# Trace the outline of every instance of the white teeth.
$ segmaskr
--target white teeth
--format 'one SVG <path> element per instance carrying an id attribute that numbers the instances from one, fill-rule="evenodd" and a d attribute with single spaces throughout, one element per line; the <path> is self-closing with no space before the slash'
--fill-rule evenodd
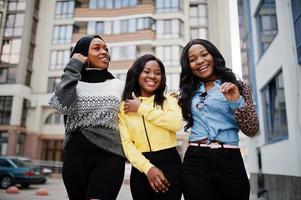
<path id="1" fill-rule="evenodd" d="M 154 86 L 156 83 L 153 81 L 146 81 L 146 84 L 150 86 Z"/>

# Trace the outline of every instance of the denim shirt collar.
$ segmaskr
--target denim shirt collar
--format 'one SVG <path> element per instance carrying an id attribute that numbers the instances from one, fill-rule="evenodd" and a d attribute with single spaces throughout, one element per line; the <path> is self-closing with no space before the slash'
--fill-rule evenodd
<path id="1" fill-rule="evenodd" d="M 200 82 L 198 90 L 195 92 L 200 93 L 206 92 L 205 91 L 205 84 L 202 82 Z M 220 86 L 222 83 L 223 82 L 219 79 L 218 79 L 213 82 L 216 87 L 216 85 Z"/>

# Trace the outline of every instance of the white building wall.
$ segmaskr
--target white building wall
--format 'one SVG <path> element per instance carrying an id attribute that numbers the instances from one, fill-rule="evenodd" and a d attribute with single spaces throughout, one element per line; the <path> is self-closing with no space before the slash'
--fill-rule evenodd
<path id="1" fill-rule="evenodd" d="M 295 176 L 301 176 L 301 150 L 300 141 L 301 143 L 300 126 L 300 96 L 301 86 L 300 82 L 301 74 L 301 66 L 297 64 L 296 49 L 294 37 L 294 30 L 290 0 L 276 0 L 276 5 L 278 29 L 278 33 L 270 45 L 263 54 L 262 56 L 259 56 L 258 51 L 257 33 L 258 31 L 254 17 L 252 19 L 253 36 L 254 40 L 253 43 L 255 51 L 254 53 L 255 57 L 258 100 L 258 104 L 260 124 L 260 133 L 253 139 L 249 140 L 249 170 L 254 173 L 258 173 L 256 150 L 257 146 L 261 148 L 262 164 L 262 169 L 264 174 L 269 174 Z M 263 105 L 261 89 L 281 70 L 283 74 L 288 128 L 288 139 L 270 144 L 266 142 L 264 130 Z M 254 16 L 259 2 L 258 0 L 254 1 L 251 1 L 251 14 Z"/>

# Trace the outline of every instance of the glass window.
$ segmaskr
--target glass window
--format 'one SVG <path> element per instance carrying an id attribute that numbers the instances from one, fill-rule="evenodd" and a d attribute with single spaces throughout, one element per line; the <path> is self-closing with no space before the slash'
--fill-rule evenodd
<path id="1" fill-rule="evenodd" d="M 112 47 L 111 50 L 111 56 L 112 60 L 132 60 L 136 58 L 136 46 L 120 46 L 116 47 Z"/>
<path id="2" fill-rule="evenodd" d="M 120 31 L 121 27 L 121 21 L 113 21 L 113 34 L 120 34 L 121 30 Z"/>
<path id="3" fill-rule="evenodd" d="M 2 46 L 1 63 L 16 64 L 19 62 L 19 57 L 21 45 L 21 39 L 12 39 L 10 40 L 3 40 Z"/>
<path id="4" fill-rule="evenodd" d="M 104 0 L 90 0 L 89 4 L 89 8 L 94 9 L 110 9 L 115 8 L 132 7 L 137 6 L 137 0 L 108 0 L 110 1 Z"/>
<path id="5" fill-rule="evenodd" d="M 5 68 L 0 68 L 0 84 L 3 83 L 15 83 L 16 81 L 16 69 L 18 68 L 14 67 L 7 67 Z"/>
<path id="6" fill-rule="evenodd" d="M 21 36 L 22 34 L 23 25 L 24 21 L 24 13 L 15 13 L 13 14 L 8 14 L 6 20 L 6 22 L 4 30 L 4 36 L 8 37 L 13 36 Z"/>
<path id="7" fill-rule="evenodd" d="M 292 7 L 293 15 L 294 25 L 295 33 L 295 37 L 297 52 L 298 63 L 301 64 L 301 1 L 299 0 L 292 0 Z"/>
<path id="8" fill-rule="evenodd" d="M 208 24 L 207 8 L 207 4 L 203 3 L 204 4 L 195 5 L 191 5 L 190 8 L 190 26 L 197 27 L 206 26 L 207 28 Z"/>
<path id="9" fill-rule="evenodd" d="M 179 87 L 180 75 L 175 73 L 172 74 L 168 73 L 166 75 L 166 79 L 167 91 L 169 92 L 173 92 L 178 91 Z"/>
<path id="10" fill-rule="evenodd" d="M 121 33 L 127 33 L 128 31 L 128 20 L 121 20 Z"/>
<path id="11" fill-rule="evenodd" d="M 59 71 L 63 70 L 65 66 L 68 62 L 70 58 L 70 50 L 53 50 L 52 52 L 51 50 L 50 65 L 49 69 L 52 71 Z"/>
<path id="12" fill-rule="evenodd" d="M 26 0 L 8 0 L 8 10 L 11 11 L 18 11 L 25 10 L 26 4 Z"/>
<path id="13" fill-rule="evenodd" d="M 275 0 L 263 0 L 260 6 L 256 15 L 257 24 L 258 28 L 259 51 L 259 53 L 261 56 L 264 52 L 269 46 L 275 37 L 278 31 L 277 19 L 276 10 Z"/>
<path id="14" fill-rule="evenodd" d="M 7 155 L 8 148 L 8 144 L 9 134 L 6 132 L 0 132 L 0 155 Z M 1 166 L 3 166 L 4 163 L 2 162 Z M 0 99 L 1 101 L 1 96 Z"/>
<path id="15" fill-rule="evenodd" d="M 53 113 L 48 116 L 45 121 L 45 124 L 64 124 L 64 115 L 61 114 L 57 112 L 55 113 Z"/>
<path id="16" fill-rule="evenodd" d="M 182 4 L 181 6 L 182 1 L 180 0 L 157 0 L 156 3 L 156 11 L 159 12 L 174 12 L 182 10 Z"/>
<path id="17" fill-rule="evenodd" d="M 61 80 L 61 78 L 59 77 L 49 77 L 48 80 L 48 85 L 47 92 L 50 93 L 54 92 L 56 86 Z"/>
<path id="18" fill-rule="evenodd" d="M 12 100 L 13 100 L 12 96 L 0 96 L 0 124 L 3 125 L 9 125 L 10 123 L 11 110 L 12 104 Z"/>
<path id="19" fill-rule="evenodd" d="M 178 46 L 159 46 L 157 47 L 156 48 L 156 54 L 159 59 L 167 66 L 177 66 L 177 68 L 180 64 L 180 62 L 179 60 L 182 49 L 182 47 Z"/>
<path id="20" fill-rule="evenodd" d="M 272 142 L 288 138 L 288 130 L 286 110 L 286 106 L 284 86 L 283 79 L 283 74 L 284 73 L 280 72 L 264 87 L 262 91 L 264 115 L 265 134 L 268 142 Z"/>
<path id="21" fill-rule="evenodd" d="M 190 35 L 191 39 L 201 38 L 202 39 L 208 39 L 208 31 L 207 27 L 203 27 L 199 28 L 191 28 L 190 31 Z"/>
<path id="22" fill-rule="evenodd" d="M 75 4 L 74 1 L 57 1 L 56 3 L 55 18 L 61 19 L 62 18 L 71 18 L 73 17 L 74 9 Z"/>
<path id="23" fill-rule="evenodd" d="M 62 148 L 63 141 L 59 140 L 44 140 L 42 143 L 42 160 L 55 161 L 62 161 L 62 152 L 61 148 Z"/>
<path id="24" fill-rule="evenodd" d="M 54 25 L 53 36 L 52 43 L 55 44 L 66 44 L 71 43 L 72 33 L 72 25 L 56 25 L 55 27 Z"/>
<path id="25" fill-rule="evenodd" d="M 156 29 L 156 35 L 158 39 L 169 38 L 179 38 L 183 37 L 183 22 L 177 19 L 174 19 L 170 20 L 157 20 Z"/>

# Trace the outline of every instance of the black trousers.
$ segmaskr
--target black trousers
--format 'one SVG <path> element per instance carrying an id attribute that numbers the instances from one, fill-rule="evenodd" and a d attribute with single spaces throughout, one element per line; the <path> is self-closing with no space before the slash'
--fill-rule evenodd
<path id="1" fill-rule="evenodd" d="M 84 200 L 88 199 L 115 200 L 122 184 L 124 175 L 125 159 L 102 150 L 92 143 L 87 140 L 81 133 L 76 133 L 76 135 L 72 138 L 65 151 L 62 173 L 63 180 L 70 200 Z"/>
<path id="2" fill-rule="evenodd" d="M 133 200 L 180 200 L 182 193 L 181 181 L 182 165 L 181 160 L 177 151 L 175 147 L 155 152 L 143 153 L 145 157 L 149 159 L 153 165 L 157 167 L 162 171 L 169 182 L 170 186 L 168 191 L 164 193 L 161 192 L 157 193 L 153 191 L 148 181 L 147 176 L 136 169 L 136 168 L 132 167 L 130 179 L 130 186 Z"/>
<path id="3" fill-rule="evenodd" d="M 183 191 L 185 200 L 249 200 L 250 188 L 249 182 L 242 159 L 241 154 L 239 149 L 212 149 L 205 147 L 201 147 L 189 146 L 186 152 L 183 163 Z"/>

